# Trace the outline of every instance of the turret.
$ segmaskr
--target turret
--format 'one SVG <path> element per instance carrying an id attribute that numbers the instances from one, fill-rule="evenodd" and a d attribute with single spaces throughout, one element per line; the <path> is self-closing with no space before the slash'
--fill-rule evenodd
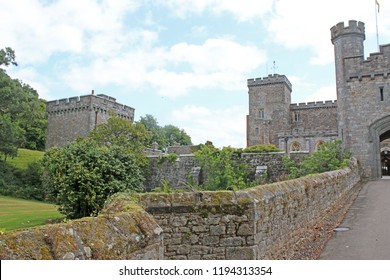
<path id="1" fill-rule="evenodd" d="M 345 82 L 346 78 L 346 74 L 349 69 L 346 69 L 346 60 L 351 59 L 357 59 L 364 60 L 364 48 L 363 43 L 365 39 L 365 27 L 363 22 L 358 22 L 354 20 L 349 20 L 349 26 L 344 27 L 344 22 L 341 22 L 331 28 L 331 40 L 334 46 L 335 57 L 336 79 L 338 91 L 338 94 L 340 94 L 339 87 L 342 87 Z"/>
<path id="2" fill-rule="evenodd" d="M 338 109 L 339 137 L 342 139 L 344 147 L 350 147 L 349 117 L 346 113 L 350 111 L 351 101 L 351 97 L 346 86 L 350 71 L 356 71 L 356 65 L 359 65 L 364 59 L 364 48 L 363 43 L 365 39 L 365 28 L 364 23 L 353 20 L 349 20 L 349 26 L 345 26 L 343 22 L 341 22 L 331 28 L 331 40 L 334 46 L 335 58 L 335 66 L 337 91 Z"/>

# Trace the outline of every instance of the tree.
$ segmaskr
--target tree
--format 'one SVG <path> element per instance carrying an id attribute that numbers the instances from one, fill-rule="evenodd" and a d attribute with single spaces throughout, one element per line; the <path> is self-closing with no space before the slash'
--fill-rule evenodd
<path id="1" fill-rule="evenodd" d="M 8 66 L 11 64 L 15 66 L 17 66 L 16 58 L 15 53 L 13 49 L 9 47 L 4 48 L 6 49 L 1 49 L 0 52 L 0 66 L 3 65 Z"/>
<path id="2" fill-rule="evenodd" d="M 115 193 L 128 190 L 136 192 L 143 192 L 143 177 L 135 155 L 131 153 L 124 147 L 113 144 L 109 146 L 102 146 L 91 138 L 80 139 L 62 148 L 52 148 L 45 155 L 43 160 L 44 166 L 43 181 L 45 188 L 50 196 L 60 207 L 59 211 L 69 218 L 78 218 L 93 215 L 97 215 L 100 210 L 109 196 Z"/>
<path id="3" fill-rule="evenodd" d="M 23 141 L 23 130 L 14 122 L 12 122 L 10 115 L 6 114 L 2 115 L 0 113 L 0 154 L 2 154 L 5 161 L 9 156 L 13 157 L 17 155 L 17 151 Z"/>
<path id="4" fill-rule="evenodd" d="M 168 125 L 161 127 L 158 123 L 156 118 L 148 114 L 144 117 L 140 117 L 140 122 L 145 125 L 146 129 L 152 133 L 152 136 L 150 141 L 149 146 L 154 142 L 158 143 L 160 149 L 164 149 L 168 147 L 168 146 L 172 146 L 176 144 L 183 145 L 192 145 L 191 137 L 183 130 L 173 125 Z"/>
<path id="5" fill-rule="evenodd" d="M 46 109 L 46 102 L 40 99 L 36 90 L 35 90 L 30 86 L 16 79 L 9 77 L 4 70 L 0 69 L 0 95 L 2 105 L 0 109 L 0 116 L 9 115 L 11 122 L 22 130 L 22 135 L 23 141 L 19 142 L 19 147 L 42 150 L 45 148 L 45 142 L 47 122 Z M 0 57 L 0 65 L 3 64 L 12 63 L 12 52 L 8 51 L 9 55 L 5 55 L 6 51 L 2 50 L 3 58 Z M 11 139 L 6 139 L 6 141 L 11 141 Z"/>
<path id="6" fill-rule="evenodd" d="M 173 125 L 167 125 L 163 127 L 163 129 L 165 136 L 168 141 L 168 146 L 172 146 L 176 144 L 183 145 L 192 145 L 191 137 L 183 130 L 185 129 L 181 129 Z"/>
<path id="7" fill-rule="evenodd" d="M 209 190 L 219 190 L 223 189 L 236 190 L 243 189 L 254 186 L 254 182 L 250 182 L 249 177 L 249 170 L 247 165 L 239 162 L 240 161 L 234 159 L 235 153 L 235 149 L 229 147 L 225 147 L 221 150 L 216 148 L 212 145 L 200 145 L 200 149 L 195 152 L 196 159 L 200 165 L 206 172 L 206 180 L 201 186 L 202 189 Z"/>
<path id="8" fill-rule="evenodd" d="M 120 118 L 115 116 L 111 116 L 106 123 L 101 124 L 94 129 L 90 133 L 90 137 L 98 143 L 98 144 L 107 146 L 114 145 L 123 147 L 136 154 L 143 154 L 144 149 L 148 146 L 151 137 L 151 133 L 147 130 L 143 124 L 139 122 L 132 123 L 128 120 Z"/>
<path id="9" fill-rule="evenodd" d="M 143 124 L 148 131 L 152 134 L 149 144 L 150 147 L 153 143 L 158 143 L 159 147 L 159 149 L 163 149 L 167 147 L 168 145 L 168 141 L 164 132 L 162 128 L 158 123 L 156 118 L 151 115 L 148 114 L 144 116 L 146 117 L 141 117 L 139 122 Z"/>

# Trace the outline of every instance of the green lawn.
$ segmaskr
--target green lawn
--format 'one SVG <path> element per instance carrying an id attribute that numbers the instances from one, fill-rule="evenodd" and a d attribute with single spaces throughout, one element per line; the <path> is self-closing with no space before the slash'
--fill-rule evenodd
<path id="1" fill-rule="evenodd" d="M 49 219 L 59 219 L 63 217 L 57 210 L 57 206 L 51 204 L 40 202 L 13 198 L 4 196 L 0 196 L 0 231 L 9 231 L 17 229 L 26 228 L 46 224 Z"/>
<path id="2" fill-rule="evenodd" d="M 8 158 L 6 162 L 18 168 L 25 169 L 26 169 L 29 163 L 35 162 L 43 158 L 45 152 L 32 150 L 24 149 L 18 149 L 18 155 L 14 158 Z"/>

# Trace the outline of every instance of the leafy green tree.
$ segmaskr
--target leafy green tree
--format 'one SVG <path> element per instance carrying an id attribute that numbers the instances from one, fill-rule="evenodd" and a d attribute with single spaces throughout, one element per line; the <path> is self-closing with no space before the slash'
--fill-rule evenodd
<path id="1" fill-rule="evenodd" d="M 176 144 L 183 145 L 192 145 L 191 137 L 185 132 L 185 130 L 179 128 L 173 125 L 167 125 L 163 127 L 163 131 L 168 142 L 168 146 L 172 146 Z"/>
<path id="2" fill-rule="evenodd" d="M 13 49 L 9 47 L 4 48 L 6 49 L 0 49 L 0 65 L 8 66 L 11 64 L 15 66 L 17 66 L 16 58 L 15 53 Z"/>
<path id="3" fill-rule="evenodd" d="M 100 145 L 107 146 L 115 145 L 120 146 L 124 148 L 130 152 L 136 155 L 141 165 L 146 165 L 146 159 L 144 151 L 150 141 L 151 134 L 145 127 L 142 123 L 138 122 L 132 123 L 128 120 L 113 116 L 108 119 L 107 123 L 101 124 L 94 129 L 90 133 L 90 137 L 94 140 Z"/>
<path id="4" fill-rule="evenodd" d="M 296 178 L 307 175 L 312 174 L 321 173 L 344 168 L 348 166 L 351 153 L 344 151 L 341 145 L 341 141 L 337 140 L 338 141 L 333 141 L 327 142 L 321 145 L 321 149 L 315 152 L 311 155 L 306 157 L 303 161 L 297 164 L 292 160 L 288 158 L 284 158 L 283 161 L 285 167 L 289 172 L 289 178 Z"/>
<path id="5" fill-rule="evenodd" d="M 150 140 L 149 145 L 150 146 L 155 142 L 159 144 L 159 149 L 164 149 L 168 147 L 168 146 L 172 146 L 176 144 L 183 145 L 192 145 L 191 137 L 183 130 L 173 125 L 168 125 L 161 127 L 158 123 L 157 119 L 153 116 L 148 114 L 144 117 L 140 117 L 140 122 L 145 125 L 146 129 L 152 133 L 152 136 Z"/>
<path id="6" fill-rule="evenodd" d="M 23 131 L 16 123 L 12 121 L 9 114 L 1 115 L 0 113 L 0 155 L 3 155 L 5 161 L 9 156 L 13 157 L 17 155 L 17 151 L 23 141 Z"/>
<path id="7" fill-rule="evenodd" d="M 0 116 L 9 115 L 12 123 L 17 126 L 23 131 L 22 134 L 23 141 L 19 143 L 19 146 L 25 148 L 43 150 L 45 146 L 46 129 L 47 125 L 46 106 L 46 101 L 39 99 L 38 93 L 30 86 L 16 79 L 9 77 L 3 69 L 0 69 L 0 96 L 2 105 L 0 109 Z M 11 50 L 0 50 L 0 65 L 7 65 L 12 64 L 16 65 L 14 52 Z"/>
<path id="8" fill-rule="evenodd" d="M 152 135 L 148 144 L 150 146 L 154 143 L 158 143 L 160 149 L 166 148 L 168 145 L 168 141 L 164 132 L 162 128 L 158 123 L 156 118 L 153 116 L 148 114 L 144 116 L 146 117 L 141 117 L 139 122 L 143 124 L 148 131 L 151 132 Z"/>
<path id="9" fill-rule="evenodd" d="M 235 190 L 244 189 L 252 186 L 255 184 L 249 181 L 249 170 L 247 165 L 239 162 L 235 157 L 235 149 L 229 147 L 225 147 L 220 150 L 211 145 L 201 145 L 199 150 L 195 152 L 196 158 L 203 170 L 206 170 L 206 179 L 201 186 L 202 189 L 209 190 L 219 190 L 226 189 Z"/>
<path id="10" fill-rule="evenodd" d="M 60 207 L 60 212 L 70 218 L 78 218 L 93 215 L 97 215 L 100 210 L 109 196 L 115 193 L 128 190 L 136 192 L 143 192 L 143 177 L 135 155 L 131 153 L 124 147 L 113 144 L 106 146 L 99 145 L 95 140 L 89 138 L 81 139 L 61 148 L 53 148 L 46 153 L 43 160 L 44 164 L 44 171 L 43 180 L 45 188 L 52 198 Z"/>

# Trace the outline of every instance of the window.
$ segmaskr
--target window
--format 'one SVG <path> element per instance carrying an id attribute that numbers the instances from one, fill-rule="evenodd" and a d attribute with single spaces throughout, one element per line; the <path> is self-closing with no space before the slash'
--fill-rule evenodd
<path id="1" fill-rule="evenodd" d="M 301 144 L 297 142 L 293 142 L 290 147 L 290 151 L 297 152 L 297 151 L 301 151 L 302 149 L 302 148 Z"/>
<path id="2" fill-rule="evenodd" d="M 380 101 L 384 101 L 384 88 L 382 87 L 379 88 L 380 97 Z"/>
<path id="3" fill-rule="evenodd" d="M 258 113 L 258 118 L 260 119 L 264 119 L 264 109 L 260 109 Z"/>
<path id="4" fill-rule="evenodd" d="M 317 142 L 315 146 L 315 151 L 317 151 L 321 150 L 321 147 L 324 143 L 325 142 L 321 140 Z"/>
<path id="5" fill-rule="evenodd" d="M 259 135 L 259 128 L 254 129 L 256 130 L 256 135 Z"/>
<path id="6" fill-rule="evenodd" d="M 301 116 L 300 112 L 294 112 L 293 115 L 293 121 L 296 122 L 300 122 L 301 120 Z"/>

